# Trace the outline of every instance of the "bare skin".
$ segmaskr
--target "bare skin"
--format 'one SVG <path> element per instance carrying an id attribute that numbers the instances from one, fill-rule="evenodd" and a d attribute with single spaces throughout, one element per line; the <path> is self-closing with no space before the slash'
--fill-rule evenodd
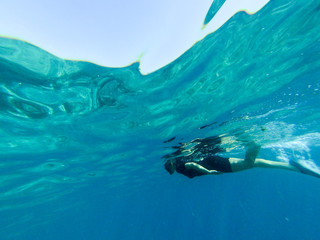
<path id="1" fill-rule="evenodd" d="M 277 162 L 269 160 L 262 159 L 258 158 L 254 161 L 253 166 L 252 164 L 247 162 L 245 159 L 235 158 L 229 158 L 229 159 L 231 166 L 232 172 L 235 172 L 244 170 L 256 167 L 265 168 L 269 168 L 284 169 L 288 170 L 295 171 L 299 172 L 299 170 L 293 166 L 292 167 L 289 163 L 283 162 Z"/>
<path id="2" fill-rule="evenodd" d="M 260 150 L 260 146 L 256 145 L 251 145 L 248 149 L 245 156 L 245 159 L 233 158 L 229 158 L 229 163 L 230 161 L 232 171 L 235 172 L 244 170 L 256 167 L 267 168 L 271 168 L 284 169 L 294 171 L 299 171 L 298 169 L 288 163 L 284 162 L 279 162 L 256 158 Z"/>
<path id="3" fill-rule="evenodd" d="M 193 162 L 188 162 L 190 163 L 186 163 L 185 166 L 188 169 L 193 169 L 205 174 L 222 174 L 218 171 L 214 170 L 209 170 L 198 164 Z"/>

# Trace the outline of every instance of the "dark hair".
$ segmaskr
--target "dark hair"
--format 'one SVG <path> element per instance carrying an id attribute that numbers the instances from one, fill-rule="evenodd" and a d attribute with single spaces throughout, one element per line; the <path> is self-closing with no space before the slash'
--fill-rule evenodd
<path id="1" fill-rule="evenodd" d="M 170 174 L 171 176 L 174 172 L 176 167 L 175 164 L 174 160 L 167 160 L 165 164 L 164 163 L 165 168 Z"/>

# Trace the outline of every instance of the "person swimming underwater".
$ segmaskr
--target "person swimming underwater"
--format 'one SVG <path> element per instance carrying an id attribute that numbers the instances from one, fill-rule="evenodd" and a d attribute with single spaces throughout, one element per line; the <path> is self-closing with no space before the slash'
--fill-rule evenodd
<path id="1" fill-rule="evenodd" d="M 313 171 L 309 169 L 301 163 L 292 161 L 288 162 L 279 162 L 256 158 L 259 152 L 261 147 L 256 144 L 251 144 L 248 148 L 245 155 L 245 159 L 237 158 L 227 158 L 216 155 L 216 153 L 224 151 L 225 150 L 219 147 L 213 147 L 207 144 L 205 144 L 201 141 L 202 147 L 210 146 L 212 153 L 195 161 L 191 158 L 187 156 L 186 157 L 182 156 L 176 157 L 172 159 L 167 160 L 164 165 L 166 170 L 172 175 L 175 171 L 188 177 L 193 178 L 197 176 L 208 175 L 215 175 L 225 173 L 229 173 L 241 171 L 257 167 L 268 168 L 273 168 L 282 169 L 300 172 L 306 174 L 313 176 L 320 177 L 320 172 Z M 221 143 L 221 137 L 213 137 L 214 139 L 213 143 L 216 146 L 217 143 Z M 180 149 L 178 153 L 181 153 Z M 204 152 L 203 148 L 201 151 Z"/>

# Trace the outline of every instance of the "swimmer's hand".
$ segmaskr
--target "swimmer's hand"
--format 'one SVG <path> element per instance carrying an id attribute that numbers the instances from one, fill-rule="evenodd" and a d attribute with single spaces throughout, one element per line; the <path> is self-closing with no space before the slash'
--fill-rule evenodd
<path id="1" fill-rule="evenodd" d="M 222 172 L 215 170 L 207 170 L 211 173 L 210 174 L 218 175 L 223 173 Z"/>
<path id="2" fill-rule="evenodd" d="M 214 170 L 209 170 L 198 164 L 193 162 L 189 162 L 185 164 L 185 167 L 188 169 L 192 169 L 200 172 L 204 174 L 221 174 L 221 172 Z"/>

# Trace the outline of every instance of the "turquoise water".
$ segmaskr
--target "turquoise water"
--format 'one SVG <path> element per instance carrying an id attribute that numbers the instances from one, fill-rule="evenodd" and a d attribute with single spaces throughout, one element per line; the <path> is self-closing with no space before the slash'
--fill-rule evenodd
<path id="1" fill-rule="evenodd" d="M 174 151 L 172 147 L 195 139 L 225 134 L 232 140 L 225 147 L 233 148 L 232 156 L 242 157 L 248 142 L 254 141 L 262 146 L 260 157 L 277 161 L 302 160 L 312 168 L 318 168 L 320 152 L 320 24 L 320 1 L 295 1 L 286 2 L 272 1 L 254 16 L 239 12 L 216 32 L 196 44 L 182 56 L 162 69 L 148 75 L 140 75 L 138 62 L 123 68 L 100 67 L 91 63 L 64 60 L 26 42 L 0 37 L 0 233 L 1 239 L 200 239 L 252 239 L 318 239 L 320 232 L 318 224 L 320 209 L 319 179 L 293 172 L 267 169 L 256 169 L 238 173 L 203 177 L 191 180 L 177 174 L 170 176 L 163 168 L 163 156 Z M 218 2 L 210 9 L 207 20 L 223 2 Z"/>

